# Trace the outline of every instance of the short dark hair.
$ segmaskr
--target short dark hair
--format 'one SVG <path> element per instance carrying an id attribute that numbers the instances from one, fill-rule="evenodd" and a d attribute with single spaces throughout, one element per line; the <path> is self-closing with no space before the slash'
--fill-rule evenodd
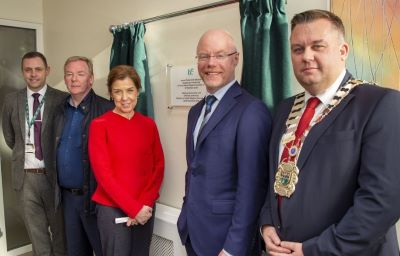
<path id="1" fill-rule="evenodd" d="M 41 53 L 36 51 L 30 51 L 32 52 L 27 52 L 27 53 L 23 55 L 21 62 L 21 70 L 23 66 L 23 61 L 26 59 L 36 58 L 37 57 L 41 59 L 44 63 L 46 68 L 48 67 L 47 60 L 45 56 Z"/>
<path id="2" fill-rule="evenodd" d="M 294 16 L 291 21 L 291 31 L 293 31 L 296 25 L 305 23 L 309 23 L 319 19 L 325 19 L 329 21 L 342 35 L 344 38 L 345 36 L 345 29 L 342 20 L 338 16 L 331 12 L 325 10 L 313 9 L 314 10 L 310 10 L 294 15 Z"/>
<path id="3" fill-rule="evenodd" d="M 141 81 L 139 76 L 135 69 L 131 66 L 127 65 L 118 65 L 111 69 L 108 76 L 107 83 L 108 90 L 111 95 L 112 88 L 112 84 L 117 80 L 122 80 L 126 78 L 130 78 L 133 82 L 137 90 L 140 91 L 141 85 Z"/>

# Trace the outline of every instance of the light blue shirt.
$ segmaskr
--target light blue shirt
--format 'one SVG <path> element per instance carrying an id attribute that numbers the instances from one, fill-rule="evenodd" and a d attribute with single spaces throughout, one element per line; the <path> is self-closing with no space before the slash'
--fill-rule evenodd
<path id="1" fill-rule="evenodd" d="M 236 81 L 237 80 L 232 80 L 232 81 L 218 90 L 213 94 L 216 98 L 217 99 L 212 106 L 211 109 L 210 113 L 206 116 L 205 123 L 207 123 L 210 118 L 217 107 L 219 103 L 222 99 L 223 97 L 229 89 Z M 194 149 L 196 148 L 197 140 L 200 128 L 204 118 L 205 107 L 205 103 L 204 105 L 201 112 L 196 124 L 193 134 L 194 145 Z M 211 94 L 207 93 L 206 96 L 210 95 Z"/>

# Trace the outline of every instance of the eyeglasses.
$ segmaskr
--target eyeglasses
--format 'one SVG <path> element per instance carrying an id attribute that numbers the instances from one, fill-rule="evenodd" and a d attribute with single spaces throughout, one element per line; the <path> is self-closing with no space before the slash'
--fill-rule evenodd
<path id="1" fill-rule="evenodd" d="M 196 57 L 199 63 L 200 62 L 205 62 L 209 61 L 213 56 L 217 61 L 222 61 L 224 60 L 228 57 L 238 53 L 236 50 L 235 52 L 229 53 L 219 53 L 215 55 L 203 54 L 197 55 Z"/>

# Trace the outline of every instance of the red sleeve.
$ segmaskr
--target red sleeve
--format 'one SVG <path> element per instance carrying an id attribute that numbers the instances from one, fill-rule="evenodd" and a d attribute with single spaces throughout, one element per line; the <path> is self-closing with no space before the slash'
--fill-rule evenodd
<path id="1" fill-rule="evenodd" d="M 152 147 L 153 155 L 153 168 L 152 173 L 148 182 L 145 188 L 141 194 L 139 201 L 148 206 L 153 207 L 155 203 L 159 196 L 159 191 L 163 180 L 164 172 L 164 157 L 158 131 L 154 122 L 153 125 Z"/>
<path id="2" fill-rule="evenodd" d="M 143 206 L 143 205 L 125 192 L 123 187 L 121 187 L 111 174 L 112 173 L 110 156 L 108 151 L 107 142 L 107 120 L 98 119 L 91 122 L 89 133 L 89 152 L 90 162 L 97 182 L 107 193 L 107 194 L 121 210 L 127 214 L 130 218 L 134 218 Z"/>

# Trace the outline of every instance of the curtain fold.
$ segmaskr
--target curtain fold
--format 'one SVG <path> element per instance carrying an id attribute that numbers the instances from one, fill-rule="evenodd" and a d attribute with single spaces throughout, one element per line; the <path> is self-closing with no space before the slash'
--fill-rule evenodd
<path id="1" fill-rule="evenodd" d="M 112 32 L 114 37 L 111 51 L 110 64 L 110 69 L 117 65 L 125 64 L 133 66 L 139 75 L 141 80 L 141 85 L 142 87 L 136 108 L 136 111 L 148 116 L 154 118 L 153 100 L 152 97 L 147 57 L 144 37 L 146 30 L 145 25 L 141 22 L 139 23 L 131 24 L 128 26 L 120 29 L 116 29 Z"/>
<path id="2" fill-rule="evenodd" d="M 241 20 L 241 28 L 243 51 L 243 66 L 241 84 L 248 91 L 255 96 L 263 100 L 272 111 L 281 100 L 291 95 L 291 66 L 290 57 L 288 23 L 285 8 L 285 0 L 240 0 L 239 5 Z"/>

